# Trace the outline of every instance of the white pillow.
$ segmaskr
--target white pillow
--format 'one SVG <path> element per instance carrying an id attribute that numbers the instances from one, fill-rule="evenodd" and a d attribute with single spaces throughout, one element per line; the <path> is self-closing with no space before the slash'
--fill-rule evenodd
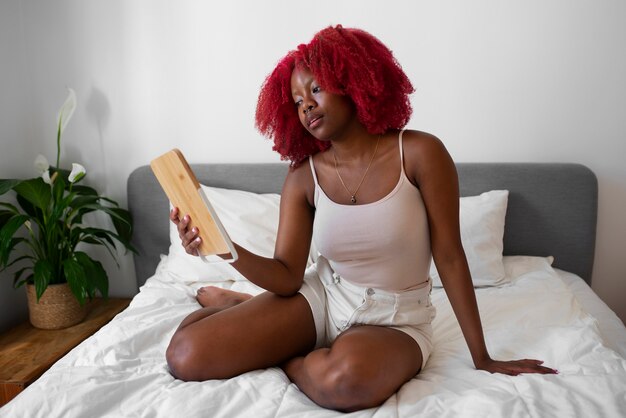
<path id="1" fill-rule="evenodd" d="M 202 185 L 203 189 L 230 237 L 233 241 L 252 252 L 262 256 L 269 257 L 273 256 L 278 225 L 280 198 L 280 194 L 260 194 L 238 190 L 223 189 Z M 198 257 L 187 254 L 181 244 L 177 229 L 174 224 L 170 221 L 170 246 L 168 255 L 161 261 L 161 267 L 174 277 L 185 282 L 205 281 L 246 280 L 243 276 L 228 263 L 223 262 L 211 263 L 205 263 Z"/>
<path id="2" fill-rule="evenodd" d="M 460 228 L 462 244 L 466 255 L 474 286 L 495 286 L 503 283 L 506 278 L 502 257 L 503 249 L 503 238 L 506 212 L 508 200 L 508 190 L 493 190 L 480 195 L 460 198 Z M 434 262 L 431 262 L 430 275 L 433 281 L 433 286 L 443 287 Z"/>

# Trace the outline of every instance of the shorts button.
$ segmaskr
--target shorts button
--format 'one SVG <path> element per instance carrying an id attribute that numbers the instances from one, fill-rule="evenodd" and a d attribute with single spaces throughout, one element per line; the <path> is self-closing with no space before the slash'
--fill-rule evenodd
<path id="1" fill-rule="evenodd" d="M 374 294 L 375 293 L 374 289 L 370 288 L 368 288 L 366 292 L 368 296 L 369 295 L 370 296 Z"/>

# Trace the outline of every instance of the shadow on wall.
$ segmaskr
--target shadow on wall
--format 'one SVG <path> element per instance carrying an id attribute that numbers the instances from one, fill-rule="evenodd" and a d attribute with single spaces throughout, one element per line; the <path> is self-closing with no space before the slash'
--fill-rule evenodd
<path id="1" fill-rule="evenodd" d="M 4 272 L 0 273 L 0 333 L 1 333 L 22 322 L 28 320 L 28 307 L 26 293 L 23 287 L 18 289 L 13 289 L 13 275 L 9 272 Z"/>
<path id="2" fill-rule="evenodd" d="M 598 174 L 599 194 L 598 219 L 594 271 L 593 289 L 603 301 L 607 303 L 622 321 L 626 325 L 626 306 L 623 302 L 623 296 L 626 292 L 626 280 L 624 276 L 626 264 L 624 257 L 624 237 L 626 233 L 626 216 L 622 215 L 626 205 L 626 170 L 603 173 L 603 168 L 595 167 Z"/>
<path id="3" fill-rule="evenodd" d="M 111 111 L 111 107 L 108 99 L 102 90 L 92 85 L 91 93 L 87 99 L 85 109 L 89 120 L 93 121 L 97 127 L 100 148 L 99 150 L 102 155 L 104 155 L 104 133 L 109 123 Z"/>
<path id="4" fill-rule="evenodd" d="M 64 154 L 62 160 L 68 165 L 73 162 L 77 162 L 85 166 L 87 170 L 88 180 L 89 185 L 101 191 L 105 195 L 110 194 L 107 185 L 107 172 L 106 153 L 104 148 L 105 136 L 105 132 L 110 121 L 111 109 L 110 103 L 103 91 L 93 85 L 89 95 L 86 99 L 84 108 L 87 119 L 97 130 L 97 137 L 90 136 L 82 137 L 77 141 L 64 143 L 63 150 Z"/>

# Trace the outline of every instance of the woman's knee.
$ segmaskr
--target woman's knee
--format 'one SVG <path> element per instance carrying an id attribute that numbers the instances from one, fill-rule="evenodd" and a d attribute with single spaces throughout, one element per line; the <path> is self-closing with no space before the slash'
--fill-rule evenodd
<path id="1" fill-rule="evenodd" d="M 222 372 L 219 368 L 218 353 L 212 356 L 210 344 L 201 344 L 183 329 L 176 332 L 173 336 L 166 350 L 166 360 L 171 374 L 176 378 L 185 381 L 199 381 L 217 378 L 222 378 Z"/>
<path id="2" fill-rule="evenodd" d="M 348 357 L 328 365 L 319 387 L 321 396 L 325 401 L 327 407 L 338 410 L 348 412 L 377 406 L 383 403 L 394 392 L 384 393 L 378 384 L 377 371 L 373 369 L 372 364 L 363 358 Z"/>
<path id="3" fill-rule="evenodd" d="M 166 359 L 170 372 L 175 378 L 186 381 L 195 380 L 193 374 L 194 369 L 193 364 L 193 357 L 194 347 L 184 335 L 184 331 L 181 330 L 176 332 L 171 339 L 166 351 Z"/>

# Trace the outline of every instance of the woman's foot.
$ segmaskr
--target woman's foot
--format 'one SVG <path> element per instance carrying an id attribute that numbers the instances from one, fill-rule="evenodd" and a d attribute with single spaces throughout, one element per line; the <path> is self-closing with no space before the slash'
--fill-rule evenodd
<path id="1" fill-rule="evenodd" d="M 233 306 L 252 298 L 252 295 L 248 294 L 220 288 L 215 286 L 206 286 L 199 289 L 197 292 L 196 298 L 202 307 L 218 307 L 225 308 Z"/>

